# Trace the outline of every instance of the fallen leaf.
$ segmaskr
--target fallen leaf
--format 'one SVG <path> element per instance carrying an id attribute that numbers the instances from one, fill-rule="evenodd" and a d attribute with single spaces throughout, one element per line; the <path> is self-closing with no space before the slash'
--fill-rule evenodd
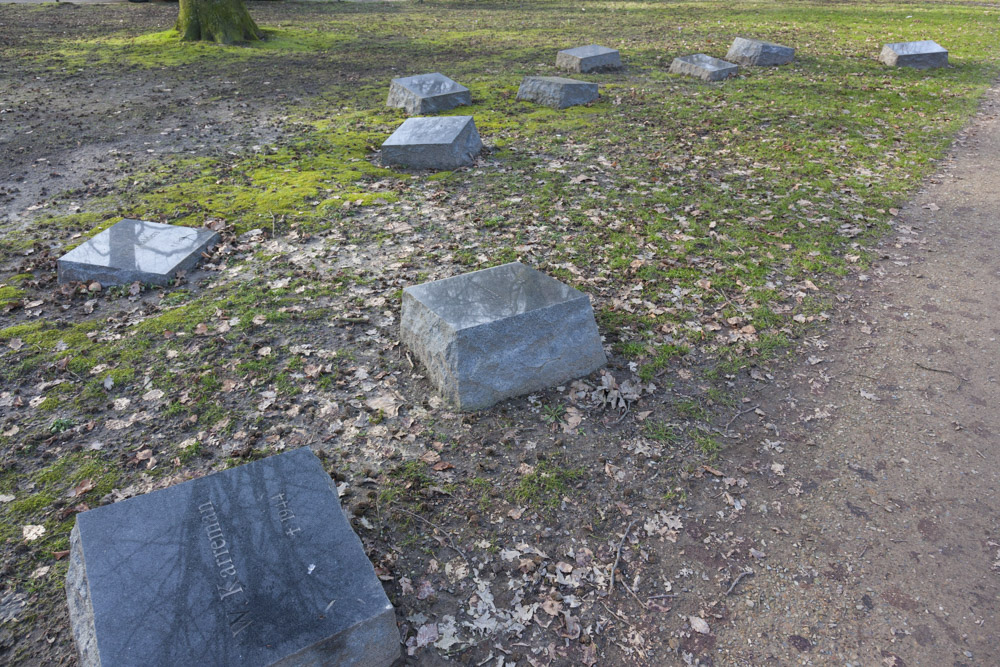
<path id="1" fill-rule="evenodd" d="M 265 357 L 269 356 L 272 352 L 272 348 L 270 346 L 266 346 L 261 348 L 257 351 L 258 356 Z"/>
<path id="2" fill-rule="evenodd" d="M 695 616 L 689 616 L 688 620 L 693 630 L 700 634 L 710 634 L 710 629 L 708 623 L 702 618 Z"/>
<path id="3" fill-rule="evenodd" d="M 46 575 L 50 570 L 50 566 L 41 566 L 33 571 L 29 576 L 30 579 L 37 579 L 42 577 Z"/>
<path id="4" fill-rule="evenodd" d="M 85 479 L 73 489 L 72 496 L 80 496 L 94 489 L 95 485 L 92 479 Z"/>
<path id="5" fill-rule="evenodd" d="M 142 397 L 144 401 L 153 401 L 161 399 L 164 395 L 164 391 L 160 389 L 152 389 L 144 394 Z"/>
<path id="6" fill-rule="evenodd" d="M 0 494 L 0 503 L 5 503 L 13 501 L 16 497 L 14 495 L 6 494 Z"/>
<path id="7" fill-rule="evenodd" d="M 22 534 L 25 541 L 33 541 L 41 537 L 46 531 L 45 527 L 41 525 L 29 525 L 31 524 L 22 526 Z"/>
<path id="8" fill-rule="evenodd" d="M 861 389 L 859 392 L 861 397 L 873 401 L 879 401 L 878 397 L 874 394 Z"/>

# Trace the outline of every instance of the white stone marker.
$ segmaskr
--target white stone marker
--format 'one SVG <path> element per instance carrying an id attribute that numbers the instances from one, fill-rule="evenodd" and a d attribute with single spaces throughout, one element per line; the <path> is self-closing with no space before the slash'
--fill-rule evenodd
<path id="1" fill-rule="evenodd" d="M 559 109 L 591 102 L 598 98 L 598 84 L 559 77 L 550 77 L 528 76 L 523 79 L 517 94 L 517 99 L 534 102 Z"/>
<path id="2" fill-rule="evenodd" d="M 737 75 L 738 65 L 703 54 L 694 54 L 675 58 L 670 67 L 670 73 L 692 76 L 707 81 L 717 81 Z"/>
<path id="3" fill-rule="evenodd" d="M 556 67 L 564 70 L 582 73 L 617 69 L 622 67 L 619 51 L 614 49 L 597 45 L 590 45 L 559 51 L 557 54 Z"/>
<path id="4" fill-rule="evenodd" d="M 397 108 L 402 108 L 410 115 L 432 114 L 448 110 L 458 106 L 471 104 L 471 95 L 469 89 L 439 73 L 433 73 L 393 79 L 391 83 L 386 106 Z"/>
<path id="5" fill-rule="evenodd" d="M 411 168 L 450 170 L 471 164 L 483 146 L 472 116 L 451 116 L 447 117 L 423 117 L 407 119 L 382 145 L 382 163 L 388 165 L 396 165 Z"/>
<path id="6" fill-rule="evenodd" d="M 879 61 L 890 66 L 902 66 L 920 69 L 927 69 L 948 66 L 948 51 L 932 40 L 919 41 L 885 44 L 879 56 Z"/>
<path id="7" fill-rule="evenodd" d="M 787 64 L 794 59 L 794 48 L 779 45 L 765 41 L 736 37 L 727 54 L 726 60 L 745 66 L 775 66 Z"/>
<path id="8" fill-rule="evenodd" d="M 401 339 L 425 366 L 429 379 L 456 408 L 466 411 L 484 409 L 506 398 L 548 388 L 591 373 L 607 363 L 588 295 L 520 263 L 516 262 L 403 289 Z"/>

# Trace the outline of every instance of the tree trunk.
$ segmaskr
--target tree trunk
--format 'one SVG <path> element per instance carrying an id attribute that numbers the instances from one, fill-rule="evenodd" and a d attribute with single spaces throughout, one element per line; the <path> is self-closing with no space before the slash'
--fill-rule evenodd
<path id="1" fill-rule="evenodd" d="M 183 41 L 212 41 L 223 44 L 230 44 L 261 39 L 261 32 L 249 14 L 243 0 L 179 0 L 179 12 L 176 27 Z"/>

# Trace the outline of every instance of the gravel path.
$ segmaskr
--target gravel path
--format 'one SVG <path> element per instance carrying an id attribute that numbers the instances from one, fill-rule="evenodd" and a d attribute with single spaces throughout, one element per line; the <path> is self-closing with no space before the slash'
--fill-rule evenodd
<path id="1" fill-rule="evenodd" d="M 989 92 L 976 120 L 959 139 L 938 173 L 898 215 L 898 236 L 884 243 L 877 263 L 839 309 L 838 323 L 807 341 L 806 362 L 775 381 L 772 405 L 763 405 L 770 427 L 753 435 L 780 482 L 748 495 L 750 513 L 738 532 L 760 544 L 761 557 L 730 597 L 732 602 L 717 627 L 716 665 L 800 664 L 873 665 L 1000 665 L 997 609 L 1000 598 L 1000 411 L 1000 294 L 997 289 L 1000 249 L 996 227 L 1000 201 L 1000 179 L 995 156 L 1000 154 L 1000 88 Z"/>

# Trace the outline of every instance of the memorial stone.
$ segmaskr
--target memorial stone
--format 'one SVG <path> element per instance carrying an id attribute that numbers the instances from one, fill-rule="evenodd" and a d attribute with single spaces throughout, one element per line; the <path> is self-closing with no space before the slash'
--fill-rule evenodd
<path id="1" fill-rule="evenodd" d="M 902 66 L 920 69 L 927 69 L 948 66 L 948 51 L 932 40 L 918 41 L 886 44 L 880 53 L 879 61 L 890 66 Z"/>
<path id="2" fill-rule="evenodd" d="M 669 73 L 692 76 L 707 81 L 716 81 L 735 76 L 738 70 L 738 65 L 703 54 L 696 54 L 674 58 L 670 68 Z"/>
<path id="3" fill-rule="evenodd" d="M 424 117 L 407 119 L 382 145 L 382 162 L 387 165 L 398 165 L 404 167 L 449 170 L 472 164 L 483 146 L 472 116 L 450 116 L 446 117 Z"/>
<path id="4" fill-rule="evenodd" d="M 557 52 L 556 67 L 564 70 L 582 73 L 610 70 L 621 68 L 620 51 L 597 45 L 587 45 Z"/>
<path id="5" fill-rule="evenodd" d="M 395 79 L 391 82 L 387 103 L 389 107 L 402 108 L 410 115 L 432 114 L 448 110 L 458 106 L 471 104 L 470 90 L 438 72 Z"/>
<path id="6" fill-rule="evenodd" d="M 589 297 L 573 288 L 520 263 L 516 262 L 403 289 L 401 339 L 424 364 L 429 377 L 446 399 L 461 411 L 484 409 L 506 398 L 550 387 L 590 373 L 607 363 Z"/>
<path id="7" fill-rule="evenodd" d="M 779 45 L 764 41 L 737 37 L 732 44 L 725 59 L 743 66 L 776 66 L 790 63 L 794 57 L 794 48 Z"/>
<path id="8" fill-rule="evenodd" d="M 340 508 L 336 487 L 317 457 L 306 447 L 81 513 L 71 533 L 69 569 L 66 584 L 71 624 L 83 667 L 165 667 L 190 666 L 235 667 L 329 665 L 385 667 L 399 657 L 400 646 L 394 611 L 359 541 Z"/>
<path id="9" fill-rule="evenodd" d="M 598 98 L 598 84 L 559 77 L 527 76 L 523 79 L 517 94 L 517 99 L 529 101 L 559 109 L 591 102 Z"/>
<path id="10" fill-rule="evenodd" d="M 58 282 L 63 283 L 73 281 L 96 281 L 105 286 L 130 284 L 136 281 L 165 286 L 179 271 L 191 269 L 201 260 L 201 254 L 219 242 L 219 233 L 206 229 L 198 229 L 130 219 L 124 219 L 57 259 Z"/>

